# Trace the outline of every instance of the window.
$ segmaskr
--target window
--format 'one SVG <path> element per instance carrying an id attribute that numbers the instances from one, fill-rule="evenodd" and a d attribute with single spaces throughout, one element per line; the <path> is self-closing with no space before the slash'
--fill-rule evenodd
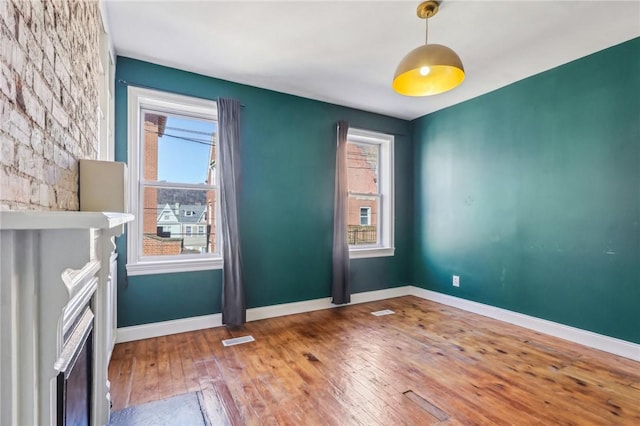
<path id="1" fill-rule="evenodd" d="M 130 224 L 127 234 L 127 271 L 131 275 L 200 270 L 222 268 L 219 234 L 219 188 L 217 184 L 216 170 L 210 165 L 215 164 L 217 153 L 217 110 L 215 102 L 133 87 L 128 87 L 130 204 L 136 219 Z M 159 226 L 158 222 L 171 219 L 172 227 Z M 208 232 L 199 233 L 198 223 L 206 224 Z M 198 229 L 199 237 L 192 236 Z"/>
<path id="2" fill-rule="evenodd" d="M 363 226 L 370 226 L 371 224 L 371 208 L 369 207 L 361 207 L 360 210 L 360 225 Z"/>
<path id="3" fill-rule="evenodd" d="M 348 186 L 349 195 L 348 206 L 348 222 L 347 238 L 350 248 L 350 258 L 385 256 L 391 256 L 394 252 L 393 230 L 394 226 L 393 217 L 394 202 L 393 189 L 393 136 L 389 135 L 357 129 L 349 129 L 348 135 L 347 156 Z"/>
<path id="4" fill-rule="evenodd" d="M 204 233 L 204 228 L 206 227 L 202 226 L 198 226 L 198 235 L 203 235 Z"/>

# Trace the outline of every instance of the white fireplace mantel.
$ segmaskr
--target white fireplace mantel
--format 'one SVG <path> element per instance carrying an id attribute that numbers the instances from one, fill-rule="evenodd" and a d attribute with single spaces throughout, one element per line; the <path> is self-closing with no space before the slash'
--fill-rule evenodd
<path id="1" fill-rule="evenodd" d="M 110 287 L 115 285 L 110 278 L 110 261 L 115 248 L 113 237 L 122 234 L 125 224 L 134 219 L 131 214 L 96 212 L 0 212 L 0 424 L 25 424 L 56 425 L 56 379 L 59 372 L 56 368 L 64 362 L 63 347 L 63 335 L 88 305 L 95 316 L 94 331 L 93 378 L 91 410 L 91 424 L 101 425 L 109 421 L 109 387 L 107 373 L 110 351 L 113 343 L 111 331 L 114 305 L 111 297 Z"/>
<path id="2" fill-rule="evenodd" d="M 133 215 L 122 213 L 100 212 L 60 211 L 6 211 L 0 213 L 0 230 L 35 230 L 58 229 L 89 229 L 93 228 L 102 229 L 112 229 L 133 220 Z"/>

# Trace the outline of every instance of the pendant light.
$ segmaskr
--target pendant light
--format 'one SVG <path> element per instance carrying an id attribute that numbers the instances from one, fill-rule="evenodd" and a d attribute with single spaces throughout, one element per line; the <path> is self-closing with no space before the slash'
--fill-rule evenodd
<path id="1" fill-rule="evenodd" d="M 395 73 L 392 86 L 395 91 L 405 96 L 427 96 L 434 95 L 448 91 L 459 85 L 465 78 L 464 68 L 460 59 L 454 51 L 443 45 L 427 43 L 428 37 L 428 19 L 434 16 L 438 11 L 439 2 L 431 0 L 421 3 L 417 9 L 417 16 L 426 21 L 425 44 L 409 52 L 402 60 L 398 66 Z"/>

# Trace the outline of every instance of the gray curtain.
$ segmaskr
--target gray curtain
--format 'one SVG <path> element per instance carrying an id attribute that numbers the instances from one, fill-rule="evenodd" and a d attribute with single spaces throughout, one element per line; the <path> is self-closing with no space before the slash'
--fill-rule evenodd
<path id="1" fill-rule="evenodd" d="M 246 310 L 244 289 L 242 273 L 242 260 L 238 222 L 238 206 L 240 174 L 239 125 L 240 105 L 238 100 L 219 98 L 217 102 L 219 126 L 219 138 L 220 190 L 221 194 L 223 274 L 222 297 L 222 322 L 229 326 L 240 326 L 246 322 Z"/>
<path id="2" fill-rule="evenodd" d="M 335 180 L 334 227 L 333 238 L 333 269 L 332 292 L 332 303 L 337 304 L 342 304 L 349 303 L 351 294 L 349 280 L 349 250 L 347 239 L 348 200 L 347 169 L 347 135 L 349 126 L 347 122 L 339 121 L 337 127 L 336 173 Z"/>

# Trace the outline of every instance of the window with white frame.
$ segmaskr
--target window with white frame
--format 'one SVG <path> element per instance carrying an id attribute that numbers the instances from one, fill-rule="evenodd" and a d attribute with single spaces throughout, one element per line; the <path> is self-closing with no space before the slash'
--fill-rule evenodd
<path id="1" fill-rule="evenodd" d="M 392 135 L 358 129 L 349 129 L 348 135 L 347 154 L 348 189 L 349 193 L 348 208 L 348 225 L 347 236 L 351 258 L 383 256 L 390 256 L 394 254 L 394 221 L 393 217 L 394 205 L 393 182 L 393 145 L 394 139 Z"/>
<path id="2" fill-rule="evenodd" d="M 370 226 L 371 224 L 371 208 L 369 207 L 361 207 L 360 210 L 360 225 L 363 226 Z"/>
<path id="3" fill-rule="evenodd" d="M 136 219 L 129 225 L 127 233 L 127 272 L 132 275 L 214 269 L 222 268 L 219 232 L 219 189 L 214 165 L 217 157 L 217 113 L 216 102 L 134 87 L 128 89 L 130 204 Z M 167 232 L 167 227 L 160 226 L 159 222 L 170 218 L 177 223 Z M 206 229 L 208 233 L 203 233 L 194 234 L 201 229 Z"/>

